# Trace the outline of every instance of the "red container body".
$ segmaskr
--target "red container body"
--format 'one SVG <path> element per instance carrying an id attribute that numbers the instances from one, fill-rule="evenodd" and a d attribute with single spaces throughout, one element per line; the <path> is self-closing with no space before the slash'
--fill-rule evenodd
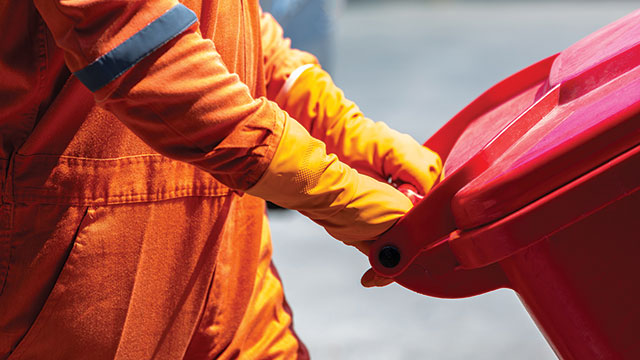
<path id="1" fill-rule="evenodd" d="M 452 298 L 472 296 L 503 287 L 514 289 L 560 359 L 640 359 L 640 279 L 640 111 L 640 11 L 636 11 L 587 37 L 566 50 L 529 67 L 491 88 L 453 118 L 425 144 L 440 153 L 445 163 L 444 179 L 371 249 L 370 260 L 374 269 L 382 275 L 393 277 L 399 284 L 425 295 Z M 396 261 L 388 262 L 390 248 Z"/>

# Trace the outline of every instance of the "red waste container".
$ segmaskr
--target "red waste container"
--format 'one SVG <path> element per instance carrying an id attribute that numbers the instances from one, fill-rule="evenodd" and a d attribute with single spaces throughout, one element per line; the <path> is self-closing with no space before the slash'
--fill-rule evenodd
<path id="1" fill-rule="evenodd" d="M 425 144 L 442 155 L 446 177 L 371 249 L 370 261 L 376 271 L 419 293 L 446 298 L 468 297 L 507 286 L 515 291 L 560 359 L 640 359 L 640 11 L 636 11 L 587 37 L 566 50 L 531 66 L 495 85 L 455 116 Z"/>

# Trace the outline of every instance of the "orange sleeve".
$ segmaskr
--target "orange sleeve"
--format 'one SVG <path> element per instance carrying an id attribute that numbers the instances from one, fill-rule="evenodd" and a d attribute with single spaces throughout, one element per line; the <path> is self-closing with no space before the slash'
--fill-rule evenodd
<path id="1" fill-rule="evenodd" d="M 268 13 L 262 13 L 261 20 L 261 32 L 265 74 L 267 86 L 267 96 L 270 100 L 274 100 L 289 76 L 297 69 L 304 65 L 311 64 L 318 64 L 317 59 L 312 54 L 296 49 L 292 49 L 290 39 L 284 38 L 282 28 L 274 18 Z"/>
<path id="2" fill-rule="evenodd" d="M 264 99 L 254 99 L 237 75 L 229 73 L 211 41 L 203 39 L 197 29 L 197 19 L 194 13 L 174 0 L 135 1 L 88 0 L 34 0 L 36 6 L 55 38 L 57 45 L 64 50 L 67 66 L 94 93 L 97 103 L 112 112 L 133 131 L 157 151 L 167 156 L 193 164 L 209 172 L 220 181 L 232 188 L 244 190 L 256 183 L 269 164 L 281 136 L 286 114 L 275 104 Z"/>

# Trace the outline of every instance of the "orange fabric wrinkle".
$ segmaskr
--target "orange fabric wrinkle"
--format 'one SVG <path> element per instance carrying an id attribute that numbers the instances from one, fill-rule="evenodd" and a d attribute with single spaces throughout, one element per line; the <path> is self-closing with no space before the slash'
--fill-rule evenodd
<path id="1" fill-rule="evenodd" d="M 265 98 L 272 74 L 289 74 L 297 64 L 315 60 L 311 55 L 289 49 L 287 42 L 272 38 L 264 42 L 258 2 L 187 0 L 182 2 L 198 14 L 200 22 L 140 62 L 95 96 L 69 72 L 81 69 L 115 47 L 176 4 L 173 0 L 143 1 L 7 1 L 0 6 L 0 77 L 8 79 L 0 84 L 0 180 L 2 200 L 0 207 L 0 359 L 63 358 L 121 359 L 242 358 L 307 359 L 308 354 L 294 332 L 280 282 L 271 269 L 271 247 L 263 200 L 248 195 L 238 196 L 231 190 L 252 187 L 268 164 L 282 135 L 285 113 Z M 265 63 L 269 64 L 269 79 L 265 78 Z"/>

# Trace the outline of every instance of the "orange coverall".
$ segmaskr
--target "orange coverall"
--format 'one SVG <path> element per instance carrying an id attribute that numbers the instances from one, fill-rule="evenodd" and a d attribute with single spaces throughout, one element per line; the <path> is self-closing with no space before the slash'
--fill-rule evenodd
<path id="1" fill-rule="evenodd" d="M 2 220 L 0 231 L 0 358 L 49 358 L 136 359 L 221 358 L 306 357 L 306 350 L 295 336 L 281 286 L 270 260 L 271 251 L 263 199 L 237 194 L 202 170 L 158 154 L 109 112 L 96 105 L 93 94 L 69 72 L 54 37 L 63 38 L 76 58 L 67 60 L 83 69 L 95 51 L 104 53 L 174 6 L 174 1 L 126 2 L 95 1 L 66 8 L 46 2 L 8 1 L 0 3 L 0 93 L 0 169 L 2 185 Z M 200 161 L 213 163 L 220 175 L 238 188 L 248 188 L 268 163 L 264 158 L 277 138 L 261 114 L 274 111 L 269 103 L 249 101 L 239 82 L 248 86 L 254 99 L 266 95 L 270 87 L 276 92 L 291 71 L 302 64 L 316 62 L 311 55 L 289 49 L 277 24 L 270 16 L 261 16 L 257 1 L 211 1 L 191 0 L 182 2 L 198 15 L 201 36 L 213 40 L 219 57 L 203 68 L 187 49 L 197 39 L 192 33 L 181 36 L 164 62 L 183 62 L 178 69 L 167 67 L 147 75 L 143 69 L 159 59 L 153 53 L 128 76 L 148 76 L 138 94 L 160 86 L 172 87 L 173 93 L 201 90 L 180 72 L 188 71 L 204 77 L 224 77 L 218 98 L 201 106 L 219 106 L 218 116 L 236 119 L 236 129 L 202 125 L 201 136 L 213 131 L 226 142 Z M 100 23 L 75 36 L 55 33 L 68 31 L 69 18 L 83 16 L 88 24 L 106 13 L 111 23 Z M 146 129 L 175 158 L 194 157 L 190 154 L 171 153 L 177 135 L 164 128 Z M 156 91 L 166 107 L 183 103 Z M 144 111 L 132 104 L 129 111 Z M 197 113 L 199 104 L 189 104 Z"/>
<path id="2" fill-rule="evenodd" d="M 36 0 L 0 2 L 0 197 L 0 359 L 61 358 L 123 359 L 236 358 L 308 358 L 308 353 L 293 331 L 289 312 L 277 274 L 271 263 L 271 247 L 263 200 L 240 192 L 257 187 L 289 125 L 286 114 L 274 103 L 290 74 L 303 65 L 317 62 L 313 56 L 290 48 L 276 22 L 268 15 L 262 15 L 257 0 L 184 0 L 128 1 L 98 0 Z M 313 99 L 289 105 L 310 132 L 316 119 L 304 115 L 317 109 Z M 348 104 L 321 110 L 350 117 L 359 111 Z M 394 215 L 376 225 L 382 230 L 408 207 L 402 204 Z M 302 77 L 326 79 L 321 70 L 315 69 Z M 360 143 L 343 150 L 358 154 Z M 354 162 L 370 163 L 366 156 Z M 436 165 L 428 177 L 437 176 Z"/>

